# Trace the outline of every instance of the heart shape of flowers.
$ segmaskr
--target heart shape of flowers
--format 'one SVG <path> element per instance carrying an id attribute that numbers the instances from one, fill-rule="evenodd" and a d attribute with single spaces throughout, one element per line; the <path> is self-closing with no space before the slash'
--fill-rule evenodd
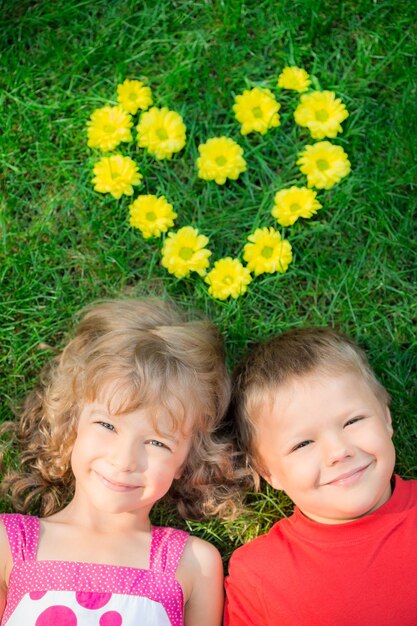
<path id="1" fill-rule="evenodd" d="M 286 272 L 292 260 L 292 248 L 290 242 L 271 226 L 258 227 L 248 234 L 242 255 L 244 263 L 238 258 L 227 257 L 216 260 L 210 270 L 209 238 L 193 225 L 187 225 L 177 230 L 173 230 L 177 214 L 167 198 L 150 194 L 137 196 L 129 208 L 130 224 L 141 231 L 144 238 L 163 238 L 161 249 L 161 265 L 180 280 L 196 273 L 207 284 L 209 295 L 218 299 L 236 298 L 244 293 L 254 277 L 265 273 Z M 349 116 L 346 107 L 333 91 L 309 90 L 311 79 L 303 68 L 285 67 L 278 78 L 277 87 L 302 93 L 293 117 L 297 124 L 308 129 L 316 143 L 306 145 L 298 155 L 297 165 L 307 179 L 307 186 L 293 186 L 276 190 L 271 214 L 281 226 L 289 227 L 300 218 L 310 219 L 322 206 L 313 187 L 319 190 L 328 190 L 350 173 L 350 163 L 343 148 L 328 141 L 342 131 L 341 123 Z M 88 146 L 106 152 L 112 152 L 123 142 L 132 142 L 133 117 L 140 111 L 136 140 L 139 147 L 144 149 L 157 160 L 169 160 L 185 147 L 187 130 L 181 115 L 165 107 L 154 107 L 151 89 L 138 80 L 126 80 L 117 87 L 118 104 L 94 110 L 87 124 Z M 223 185 L 228 181 L 236 181 L 247 166 L 242 147 L 229 136 L 212 137 L 198 146 L 199 157 L 195 160 L 199 178 L 211 184 Z M 280 104 L 271 90 L 264 87 L 253 87 L 236 96 L 233 111 L 242 135 L 253 133 L 265 134 L 280 125 Z M 143 177 L 133 158 L 117 153 L 104 156 L 95 164 L 93 182 L 96 192 L 111 194 L 117 200 L 123 195 L 132 196 L 135 187 L 141 185 Z"/>

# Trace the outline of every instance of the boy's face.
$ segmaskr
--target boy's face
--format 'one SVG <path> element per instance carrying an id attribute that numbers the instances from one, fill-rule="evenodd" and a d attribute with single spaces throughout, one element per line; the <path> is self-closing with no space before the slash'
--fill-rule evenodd
<path id="1" fill-rule="evenodd" d="M 390 480 L 394 469 L 395 452 L 392 440 L 393 433 L 389 409 L 376 396 L 360 375 L 353 371 L 333 376 L 314 373 L 290 381 L 278 388 L 273 404 L 262 406 L 256 419 L 258 429 L 256 449 L 265 470 L 264 477 L 272 486 L 285 492 L 307 517 L 322 523 L 335 524 L 354 520 L 375 510 L 388 500 L 391 494 Z"/>

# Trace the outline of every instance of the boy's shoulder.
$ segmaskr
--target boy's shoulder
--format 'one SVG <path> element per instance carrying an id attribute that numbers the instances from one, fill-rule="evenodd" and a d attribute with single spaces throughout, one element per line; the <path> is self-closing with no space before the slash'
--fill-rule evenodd
<path id="1" fill-rule="evenodd" d="M 397 504 L 405 508 L 413 508 L 413 506 L 417 505 L 417 479 L 410 478 L 410 479 L 403 478 L 396 474 L 395 473 L 392 479 L 393 492 L 390 500 L 393 500 Z"/>
<path id="2" fill-rule="evenodd" d="M 271 554 L 275 557 L 286 551 L 286 547 L 288 544 L 288 532 L 293 522 L 294 514 L 288 518 L 284 518 L 275 523 L 268 532 L 257 537 L 235 550 L 231 557 L 229 567 L 238 564 L 243 565 L 248 564 L 261 565 L 266 561 L 271 562 Z"/>
<path id="3" fill-rule="evenodd" d="M 406 505 L 412 506 L 417 504 L 417 479 L 406 479 L 401 477 L 397 475 L 394 475 L 394 494 Z"/>
<path id="4" fill-rule="evenodd" d="M 290 517 L 282 519 L 275 523 L 268 532 L 250 541 L 246 544 L 236 549 L 230 560 L 229 571 L 238 568 L 263 569 L 266 563 L 271 562 L 271 555 L 282 563 L 291 558 L 291 554 L 297 545 L 305 550 L 306 540 L 318 539 L 316 533 L 320 532 L 319 539 L 335 537 L 335 527 L 323 525 L 316 526 L 316 523 L 306 519 L 300 511 L 296 508 L 294 513 Z M 410 521 L 417 516 L 417 480 L 411 479 L 406 480 L 396 475 L 394 493 L 390 501 L 386 505 L 389 512 L 406 516 Z M 392 515 L 384 516 L 386 523 L 390 522 Z M 343 543 L 346 538 L 337 534 L 338 539 Z M 338 533 L 342 533 L 343 524 Z M 363 520 L 367 520 L 367 516 Z"/>

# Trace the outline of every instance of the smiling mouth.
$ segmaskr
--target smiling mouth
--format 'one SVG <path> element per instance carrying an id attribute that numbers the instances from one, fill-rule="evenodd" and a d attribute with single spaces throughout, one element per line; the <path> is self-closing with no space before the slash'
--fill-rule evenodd
<path id="1" fill-rule="evenodd" d="M 363 466 L 342 474 L 336 478 L 324 484 L 327 486 L 331 486 L 334 485 L 338 486 L 342 486 L 346 485 L 347 486 L 352 485 L 359 481 L 363 475 L 370 465 L 370 464 Z"/>
<path id="2" fill-rule="evenodd" d="M 141 487 L 140 485 L 131 485 L 129 484 L 116 482 L 108 479 L 99 473 L 95 472 L 96 476 L 100 479 L 103 484 L 110 489 L 117 492 L 130 492 L 135 490 Z"/>

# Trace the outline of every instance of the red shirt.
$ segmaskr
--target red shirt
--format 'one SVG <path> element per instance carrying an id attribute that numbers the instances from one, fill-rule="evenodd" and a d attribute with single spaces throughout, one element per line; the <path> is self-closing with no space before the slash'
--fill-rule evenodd
<path id="1" fill-rule="evenodd" d="M 226 580 L 225 626 L 417 626 L 417 480 L 406 481 L 396 476 L 394 492 L 390 499 L 376 511 L 360 519 L 343 524 L 329 525 L 307 519 L 296 507 L 293 515 L 276 523 L 269 532 L 235 551 L 229 565 L 229 575 Z"/>

